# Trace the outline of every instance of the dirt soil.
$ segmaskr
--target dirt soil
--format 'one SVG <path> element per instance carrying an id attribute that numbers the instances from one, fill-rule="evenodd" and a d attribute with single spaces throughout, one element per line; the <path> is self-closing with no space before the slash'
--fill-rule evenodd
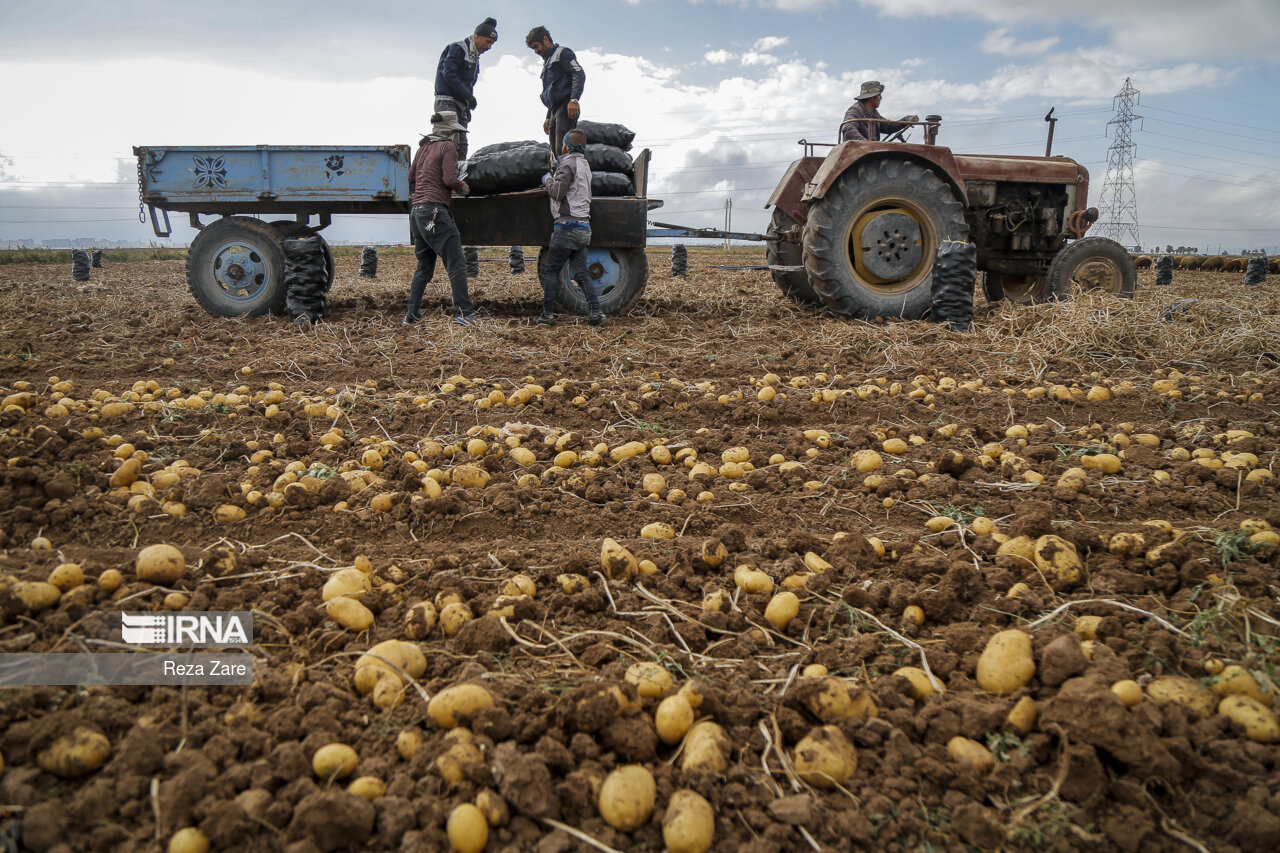
<path id="1" fill-rule="evenodd" d="M 358 257 L 341 257 L 326 322 L 303 334 L 281 318 L 215 319 L 194 305 L 179 261 L 110 265 L 81 287 L 59 266 L 0 267 L 0 653 L 81 651 L 111 637 L 104 614 L 120 610 L 254 610 L 254 687 L 6 688 L 0 697 L 0 843 L 36 851 L 157 851 L 182 827 L 198 827 L 218 851 L 445 850 L 448 814 L 486 790 L 501 800 L 487 851 L 658 850 L 670 795 L 689 787 L 713 806 L 716 850 L 1264 851 L 1280 849 L 1280 750 L 1217 712 L 1217 692 L 1199 709 L 1150 695 L 1127 707 L 1111 684 L 1183 675 L 1197 688 L 1231 692 L 1215 672 L 1236 664 L 1270 705 L 1280 662 L 1280 611 L 1275 467 L 1280 444 L 1280 302 L 1273 283 L 1246 290 L 1239 274 L 1181 273 L 1163 290 L 1142 270 L 1136 300 L 1085 295 L 1066 305 L 978 305 L 974 330 L 960 335 L 923 322 L 849 322 L 784 300 L 764 271 L 711 268 L 764 263 L 762 252 L 692 251 L 688 278 L 671 278 L 667 251 L 652 249 L 650 290 L 630 313 L 593 330 L 579 317 L 536 328 L 538 284 L 489 251 L 474 287 L 480 328 L 451 325 L 439 280 L 418 326 L 400 327 L 413 258 L 384 251 L 378 280 L 357 279 Z M 725 729 L 724 770 L 694 767 L 655 734 L 656 699 L 608 692 L 636 662 L 653 662 L 706 690 L 696 714 Z M 425 672 L 385 710 L 354 686 L 354 655 L 390 638 L 413 641 L 426 656 Z M 463 682 L 486 686 L 495 704 L 466 718 L 477 751 L 463 762 L 435 762 L 451 743 L 427 715 L 424 697 Z M 626 763 L 645 766 L 656 781 L 656 809 L 630 833 L 608 826 L 594 802 L 602 777 Z M 1011 627 L 1030 635 L 1035 674 L 1004 696 L 978 685 L 978 662 L 990 636 Z M 826 723 L 856 746 L 857 770 L 836 787 L 795 773 L 796 743 Z M 371 569 L 370 629 L 348 631 L 326 615 L 321 588 L 337 569 Z M 105 735 L 112 748 L 104 764 L 77 778 L 42 771 L 37 754 L 79 726 Z M 734 570 L 745 565 L 799 596 L 798 616 L 784 624 L 765 620 L 770 593 L 738 590 Z M 182 549 L 186 573 L 166 587 L 139 580 L 134 558 L 155 542 Z M 336 741 L 358 751 L 356 771 L 337 781 L 313 773 L 312 753 Z M 606 536 L 647 562 L 633 579 L 606 580 L 600 554 Z M 474 616 L 452 637 L 415 605 L 452 595 Z M 78 563 L 86 581 L 43 603 L 27 594 L 62 563 Z M 849 716 L 823 702 L 819 665 L 863 703 Z M 1048 536 L 1040 564 L 999 550 L 1003 538 Z M 952 759 L 947 745 L 958 736 L 981 743 L 994 765 Z M 386 793 L 371 800 L 346 791 L 358 776 L 377 777 Z M 1038 712 L 1028 728 L 1006 720 L 1024 696 Z M 928 668 L 945 693 L 902 676 L 900 667 Z M 405 729 L 425 738 L 410 760 L 396 746 Z M 533 580 L 534 596 L 513 597 L 518 574 Z"/>

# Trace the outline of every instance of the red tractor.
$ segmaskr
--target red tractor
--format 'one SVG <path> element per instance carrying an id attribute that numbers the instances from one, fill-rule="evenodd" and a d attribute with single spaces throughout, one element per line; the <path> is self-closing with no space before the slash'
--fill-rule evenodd
<path id="1" fill-rule="evenodd" d="M 774 208 L 769 231 L 768 260 L 775 282 L 789 298 L 851 316 L 921 318 L 930 308 L 934 257 L 941 241 L 974 242 L 986 299 L 1034 302 L 1069 298 L 1073 287 L 1132 297 L 1137 273 L 1129 251 L 1111 239 L 1084 236 L 1098 212 L 1087 207 L 1088 171 L 1071 159 L 1054 156 L 957 155 L 935 143 L 939 116 L 926 116 L 924 145 L 901 142 L 845 142 L 834 146 L 825 157 L 813 156 L 814 143 L 802 142 L 808 155 L 792 163 L 767 203 Z"/>

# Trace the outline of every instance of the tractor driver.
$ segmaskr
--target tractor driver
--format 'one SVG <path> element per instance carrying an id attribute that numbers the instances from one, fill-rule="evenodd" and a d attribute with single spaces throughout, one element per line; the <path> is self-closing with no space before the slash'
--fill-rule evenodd
<path id="1" fill-rule="evenodd" d="M 908 127 L 919 120 L 917 115 L 904 116 L 900 121 L 886 120 L 878 111 L 884 87 L 879 81 L 868 81 L 863 83 L 854 104 L 847 110 L 839 129 L 839 141 L 864 141 L 879 142 L 883 136 L 889 136 Z"/>

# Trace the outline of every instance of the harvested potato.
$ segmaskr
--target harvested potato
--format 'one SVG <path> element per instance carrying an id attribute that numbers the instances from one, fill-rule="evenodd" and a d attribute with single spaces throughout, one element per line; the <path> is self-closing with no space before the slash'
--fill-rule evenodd
<path id="1" fill-rule="evenodd" d="M 1274 700 L 1273 692 L 1264 689 L 1249 671 L 1238 665 L 1231 665 L 1223 668 L 1212 685 L 1212 690 L 1220 696 L 1239 695 L 1248 697 L 1267 707 L 1272 707 Z"/>
<path id="2" fill-rule="evenodd" d="M 207 853 L 210 849 L 210 840 L 196 827 L 186 827 L 177 831 L 170 839 L 167 849 L 168 853 Z"/>
<path id="3" fill-rule="evenodd" d="M 837 726 L 827 725 L 811 730 L 795 747 L 793 761 L 797 775 L 808 784 L 820 788 L 831 788 L 838 784 L 844 785 L 857 770 L 857 756 L 855 747 Z"/>
<path id="4" fill-rule="evenodd" d="M 1121 532 L 1113 535 L 1108 542 L 1108 550 L 1113 554 L 1120 556 L 1143 553 L 1145 549 L 1145 540 L 1142 534 Z"/>
<path id="5" fill-rule="evenodd" d="M 411 639 L 418 640 L 425 639 L 430 633 L 438 621 L 438 613 L 434 605 L 428 601 L 422 601 L 411 606 L 406 610 L 404 621 L 406 635 Z"/>
<path id="6" fill-rule="evenodd" d="M 700 794 L 688 789 L 681 789 L 674 792 L 669 799 L 663 819 L 663 839 L 669 853 L 705 853 L 714 841 L 715 817 L 711 805 Z"/>
<path id="7" fill-rule="evenodd" d="M 640 534 L 641 538 L 648 539 L 661 539 L 665 540 L 674 539 L 677 534 L 671 525 L 664 522 L 652 522 L 643 526 Z"/>
<path id="8" fill-rule="evenodd" d="M 799 605 L 799 598 L 793 592 L 783 592 L 774 596 L 766 607 L 764 615 L 767 621 L 778 631 L 784 631 L 798 613 Z"/>
<path id="9" fill-rule="evenodd" d="M 701 559 L 711 568 L 718 568 L 728 557 L 728 552 L 726 547 L 720 539 L 709 539 L 702 542 L 701 553 Z"/>
<path id="10" fill-rule="evenodd" d="M 344 628 L 352 631 L 359 632 L 366 630 L 373 624 L 374 618 L 373 613 L 361 603 L 352 598 L 344 597 L 338 597 L 326 603 L 325 608 L 327 615 Z"/>
<path id="11" fill-rule="evenodd" d="M 704 596 L 702 603 L 702 609 L 707 612 L 722 612 L 728 604 L 729 600 L 729 596 L 722 590 L 713 590 Z"/>
<path id="12" fill-rule="evenodd" d="M 974 740 L 961 736 L 955 736 L 950 739 L 947 745 L 947 751 L 952 760 L 966 769 L 970 769 L 980 774 L 990 771 L 994 766 L 995 760 L 989 750 L 982 744 Z"/>
<path id="13" fill-rule="evenodd" d="M 674 679 L 669 671 L 656 662 L 639 662 L 630 666 L 625 674 L 625 680 L 635 685 L 640 696 L 647 699 L 659 699 L 666 696 L 674 686 Z"/>
<path id="14" fill-rule="evenodd" d="M 371 802 L 385 795 L 387 786 L 377 777 L 369 776 L 362 776 L 353 781 L 347 788 L 348 792 L 361 797 Z"/>
<path id="15" fill-rule="evenodd" d="M 1280 740 L 1280 722 L 1273 711 L 1262 703 L 1244 695 L 1227 695 L 1218 705 L 1218 712 L 1224 715 L 1243 728 L 1246 736 L 1259 743 L 1271 743 Z"/>
<path id="16" fill-rule="evenodd" d="M 450 784 L 459 784 L 466 779 L 466 765 L 483 761 L 483 755 L 475 744 L 473 735 L 469 730 L 459 727 L 450 731 L 446 736 L 446 742 L 451 745 L 436 758 L 435 765 L 442 778 Z"/>
<path id="17" fill-rule="evenodd" d="M 37 754 L 37 765 L 46 772 L 64 778 L 79 778 L 96 770 L 104 764 L 110 756 L 111 746 L 105 735 L 94 729 L 79 725 L 69 734 L 61 735 Z"/>
<path id="18" fill-rule="evenodd" d="M 711 721 L 705 720 L 694 725 L 687 735 L 681 759 L 681 770 L 705 769 L 713 773 L 722 773 L 728 766 L 727 755 L 730 748 L 730 742 L 722 727 Z"/>
<path id="19" fill-rule="evenodd" d="M 746 565 L 740 565 L 735 569 L 734 576 L 735 584 L 745 592 L 771 594 L 774 588 L 773 580 L 764 572 Z"/>
<path id="20" fill-rule="evenodd" d="M 186 561 L 181 551 L 172 545 L 164 544 L 155 544 L 142 549 L 137 556 L 135 564 L 136 573 L 139 580 L 157 584 L 170 584 L 182 577 L 185 571 Z"/>
<path id="21" fill-rule="evenodd" d="M 81 585 L 84 581 L 84 574 L 80 565 L 75 563 L 64 563 L 54 568 L 48 577 L 48 582 L 63 592 Z"/>
<path id="22" fill-rule="evenodd" d="M 800 674 L 804 677 L 824 677 L 828 675 L 828 669 L 825 665 L 816 663 L 806 665 L 802 670 Z"/>
<path id="23" fill-rule="evenodd" d="M 482 811 L 473 803 L 463 803 L 454 808 L 447 819 L 446 832 L 452 850 L 458 853 L 481 853 L 487 844 L 489 833 L 489 825 Z"/>
<path id="24" fill-rule="evenodd" d="M 1010 629 L 996 633 L 990 638 L 977 664 L 976 679 L 982 688 L 995 695 L 1004 695 L 1014 692 L 1029 683 L 1035 672 L 1030 636 L 1018 629 Z"/>
<path id="25" fill-rule="evenodd" d="M 1156 702 L 1162 704 L 1173 703 L 1183 705 L 1202 717 L 1210 717 L 1217 706 L 1217 696 L 1210 690 L 1201 687 L 1199 683 L 1189 678 L 1178 676 L 1160 676 L 1146 685 L 1147 696 Z"/>
<path id="26" fill-rule="evenodd" d="M 527 575 L 519 573 L 504 583 L 500 590 L 501 594 L 507 596 L 522 596 L 532 598 L 536 597 L 537 590 L 535 581 Z"/>
<path id="27" fill-rule="evenodd" d="M 918 626 L 923 624 L 925 620 L 925 615 L 923 609 L 917 605 L 910 605 L 903 609 L 902 621 L 906 624 Z"/>
<path id="28" fill-rule="evenodd" d="M 467 622 L 472 620 L 474 616 L 469 606 L 460 601 L 455 601 L 448 604 L 440 611 L 439 622 L 442 632 L 449 637 L 456 636 Z"/>
<path id="29" fill-rule="evenodd" d="M 426 739 L 419 728 L 403 729 L 397 737 L 396 746 L 397 751 L 406 761 L 411 760 L 424 743 Z"/>
<path id="30" fill-rule="evenodd" d="M 634 554 L 613 539 L 607 537 L 602 540 L 601 551 L 601 564 L 607 578 L 618 580 L 630 580 L 638 573 L 638 562 Z"/>
<path id="31" fill-rule="evenodd" d="M 847 679 L 836 677 L 823 677 L 818 689 L 805 695 L 805 705 L 812 714 L 824 723 L 836 723 L 851 719 L 866 720 L 877 715 L 878 709 L 869 691 L 858 687 Z M 821 669 L 825 675 L 825 666 Z"/>
<path id="32" fill-rule="evenodd" d="M 351 774 L 355 769 L 359 760 L 358 755 L 352 747 L 339 743 L 332 743 L 320 748 L 314 753 L 312 764 L 313 770 L 317 776 L 323 779 L 332 779 L 343 778 Z"/>
<path id="33" fill-rule="evenodd" d="M 60 589 L 51 583 L 39 581 L 18 581 L 10 587 L 10 593 L 21 602 L 29 613 L 37 613 L 57 604 L 62 594 Z"/>
<path id="34" fill-rule="evenodd" d="M 349 568 L 340 570 L 331 575 L 322 588 L 322 601 L 327 602 L 339 597 L 358 597 L 370 592 L 372 588 L 370 575 L 355 568 Z"/>
<path id="35" fill-rule="evenodd" d="M 495 707 L 495 698 L 485 687 L 475 684 L 460 684 L 445 689 L 434 695 L 427 704 L 427 714 L 439 728 L 452 729 L 480 709 Z"/>
<path id="36" fill-rule="evenodd" d="M 940 682 L 936 686 L 923 669 L 911 666 L 904 666 L 895 671 L 893 675 L 906 678 L 910 683 L 910 695 L 917 701 L 923 701 L 929 696 L 945 691 Z"/>
<path id="37" fill-rule="evenodd" d="M 662 699 L 655 713 L 655 727 L 659 737 L 665 744 L 672 745 L 679 742 L 692 725 L 694 718 L 694 711 L 687 698 L 680 693 Z"/>
<path id="38" fill-rule="evenodd" d="M 830 570 L 834 568 L 833 564 L 814 552 L 809 551 L 804 554 L 803 561 L 805 565 L 811 572 L 818 573 Z"/>
<path id="39" fill-rule="evenodd" d="M 590 588 L 591 584 L 590 579 L 583 575 L 577 574 L 561 574 L 557 576 L 557 582 L 565 593 L 569 595 L 574 595 L 585 591 Z"/>
<path id="40" fill-rule="evenodd" d="M 505 825 L 509 819 L 509 808 L 504 798 L 496 792 L 489 789 L 483 789 L 475 796 L 475 803 L 484 815 L 488 824 L 492 827 Z"/>
<path id="41" fill-rule="evenodd" d="M 1029 696 L 1022 696 L 1006 716 L 1006 724 L 1020 735 L 1025 736 L 1032 730 L 1038 715 L 1038 710 L 1034 700 Z"/>
<path id="42" fill-rule="evenodd" d="M 1140 703 L 1143 698 L 1143 694 L 1142 687 L 1137 682 L 1130 679 L 1127 679 L 1118 681 L 1111 685 L 1111 691 L 1116 694 L 1127 707 L 1132 707 Z"/>
<path id="43" fill-rule="evenodd" d="M 1017 565 L 1024 568 L 1033 568 L 1035 564 L 1035 541 L 1026 536 L 1017 536 L 1001 544 L 997 550 L 997 556 L 1007 556 Z"/>
<path id="44" fill-rule="evenodd" d="M 1096 640 L 1098 628 L 1103 618 L 1095 615 L 1084 615 L 1076 618 L 1073 628 L 1078 637 L 1083 640 Z"/>
<path id="45" fill-rule="evenodd" d="M 106 592 L 110 593 L 116 591 L 123 583 L 123 575 L 119 570 L 112 568 L 102 572 L 97 581 L 99 588 Z"/>
<path id="46" fill-rule="evenodd" d="M 394 667 L 397 667 L 410 677 L 416 679 L 424 673 L 426 668 L 426 659 L 417 645 L 399 640 L 388 640 L 374 646 L 357 659 L 355 667 L 355 684 L 359 692 L 366 694 L 374 691 L 378 681 L 386 676 L 394 681 L 397 688 L 405 683 L 405 677 Z"/>
<path id="47" fill-rule="evenodd" d="M 1034 544 L 1034 563 L 1045 575 L 1054 589 L 1059 590 L 1067 588 L 1079 582 L 1082 574 L 1083 565 L 1073 544 L 1058 536 L 1050 534 L 1039 537 Z"/>
<path id="48" fill-rule="evenodd" d="M 691 680 L 685 682 L 678 691 L 680 695 L 684 696 L 694 710 L 697 710 L 701 705 L 706 695 L 706 687 L 699 681 Z"/>
<path id="49" fill-rule="evenodd" d="M 601 815 L 613 828 L 626 832 L 633 831 L 648 821 L 655 807 L 656 785 L 651 773 L 642 766 L 633 764 L 617 768 L 607 776 L 600 790 L 597 803 Z"/>

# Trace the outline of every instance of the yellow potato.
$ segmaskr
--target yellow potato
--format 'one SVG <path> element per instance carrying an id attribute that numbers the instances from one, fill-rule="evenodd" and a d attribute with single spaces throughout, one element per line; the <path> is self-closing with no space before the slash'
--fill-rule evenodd
<path id="1" fill-rule="evenodd" d="M 895 671 L 893 675 L 904 677 L 911 683 L 910 695 L 917 701 L 923 701 L 929 696 L 946 691 L 941 686 L 941 682 L 936 688 L 923 669 L 911 666 L 904 666 Z"/>
<path id="2" fill-rule="evenodd" d="M 466 779 L 465 765 L 483 761 L 483 755 L 475 744 L 471 732 L 461 728 L 456 728 L 448 733 L 447 740 L 451 745 L 446 751 L 437 756 L 435 765 L 442 778 L 450 784 L 458 784 Z"/>
<path id="3" fill-rule="evenodd" d="M 638 563 L 636 557 L 626 548 L 613 539 L 605 537 L 602 542 L 601 549 L 601 564 L 606 577 L 617 580 L 628 580 L 634 577 L 638 571 Z"/>
<path id="4" fill-rule="evenodd" d="M 396 741 L 397 752 L 406 760 L 411 760 L 424 743 L 426 739 L 419 728 L 401 730 Z"/>
<path id="5" fill-rule="evenodd" d="M 976 679 L 982 688 L 995 695 L 1003 695 L 1014 692 L 1029 683 L 1035 672 L 1030 636 L 1018 629 L 1010 629 L 996 633 L 990 638 L 978 661 Z"/>
<path id="6" fill-rule="evenodd" d="M 533 579 L 526 575 L 522 574 L 518 574 L 503 584 L 500 590 L 501 594 L 507 596 L 522 596 L 531 598 L 536 597 L 536 584 Z"/>
<path id="7" fill-rule="evenodd" d="M 587 577 L 579 574 L 561 574 L 557 576 L 557 582 L 566 594 L 573 595 L 585 591 L 590 588 L 591 582 Z"/>
<path id="8" fill-rule="evenodd" d="M 694 712 L 688 700 L 684 695 L 678 693 L 662 700 L 655 713 L 655 725 L 659 738 L 667 745 L 677 744 L 693 724 Z"/>
<path id="9" fill-rule="evenodd" d="M 80 565 L 75 563 L 63 563 L 53 569 L 48 578 L 48 582 L 63 592 L 78 586 L 84 582 L 84 574 Z"/>
<path id="10" fill-rule="evenodd" d="M 137 577 L 143 581 L 158 584 L 170 584 L 184 575 L 186 562 L 182 552 L 174 546 L 166 544 L 155 544 L 142 549 L 137 556 L 135 565 Z"/>
<path id="11" fill-rule="evenodd" d="M 722 612 L 730 599 L 723 590 L 714 590 L 703 597 L 702 609 L 707 612 Z"/>
<path id="12" fill-rule="evenodd" d="M 999 546 L 997 550 L 997 556 L 1008 556 L 1016 565 L 1026 568 L 1031 568 L 1035 566 L 1035 541 L 1026 536 L 1019 536 L 1010 539 Z"/>
<path id="13" fill-rule="evenodd" d="M 641 538 L 648 539 L 661 539 L 665 540 L 674 539 L 676 535 L 674 528 L 671 525 L 664 522 L 652 522 L 643 526 L 640 534 Z"/>
<path id="14" fill-rule="evenodd" d="M 705 769 L 713 773 L 722 773 L 728 766 L 727 755 L 731 746 L 727 736 L 722 727 L 711 721 L 705 720 L 694 725 L 687 735 L 683 752 L 681 756 L 681 770 Z"/>
<path id="15" fill-rule="evenodd" d="M 617 768 L 607 776 L 601 788 L 598 799 L 598 806 L 601 816 L 614 828 L 624 832 L 633 831 L 647 822 L 655 807 L 656 785 L 651 773 L 642 766 L 633 764 Z"/>
<path id="16" fill-rule="evenodd" d="M 1081 577 L 1083 565 L 1073 544 L 1060 537 L 1051 534 L 1039 537 L 1034 544 L 1034 560 L 1036 565 L 1045 575 L 1055 589 L 1061 589 L 1078 583 Z"/>
<path id="17" fill-rule="evenodd" d="M 366 630 L 373 624 L 374 617 L 371 611 L 361 603 L 352 598 L 338 597 L 326 603 L 325 608 L 327 615 L 344 628 L 352 631 L 359 632 Z"/>
<path id="18" fill-rule="evenodd" d="M 497 793 L 489 789 L 483 789 L 475 796 L 475 803 L 484 815 L 487 823 L 492 827 L 506 824 L 509 818 L 509 809 L 505 800 Z"/>
<path id="19" fill-rule="evenodd" d="M 386 786 L 378 777 L 368 776 L 362 776 L 353 781 L 347 788 L 348 792 L 364 798 L 371 802 L 386 794 Z"/>
<path id="20" fill-rule="evenodd" d="M 317 776 L 323 779 L 334 779 L 346 777 L 354 771 L 359 761 L 356 751 L 350 746 L 339 743 L 332 743 L 320 748 L 314 753 L 312 764 L 313 770 Z"/>
<path id="21" fill-rule="evenodd" d="M 814 573 L 818 573 L 830 570 L 834 568 L 832 564 L 814 552 L 810 551 L 805 553 L 803 560 L 807 568 Z"/>
<path id="22" fill-rule="evenodd" d="M 726 547 L 720 539 L 709 539 L 702 542 L 701 555 L 702 559 L 710 568 L 718 568 L 728 557 L 728 552 Z"/>
<path id="23" fill-rule="evenodd" d="M 1114 683 L 1110 688 L 1112 692 L 1116 694 L 1127 707 L 1132 707 L 1142 702 L 1143 696 L 1142 686 L 1135 681 L 1129 679 L 1125 679 Z"/>
<path id="24" fill-rule="evenodd" d="M 1173 703 L 1183 705 L 1202 717 L 1210 717 L 1217 706 L 1217 696 L 1211 691 L 1201 687 L 1199 683 L 1189 678 L 1178 676 L 1163 676 L 1155 679 L 1146 685 L 1146 693 L 1152 700 L 1160 704 Z"/>
<path id="25" fill-rule="evenodd" d="M 1221 670 L 1212 686 L 1213 691 L 1220 696 L 1237 695 L 1246 696 L 1270 708 L 1274 702 L 1274 696 L 1272 692 L 1263 688 L 1249 671 L 1238 665 L 1230 665 Z"/>
<path id="26" fill-rule="evenodd" d="M 210 840 L 196 827 L 186 827 L 179 830 L 171 837 L 167 847 L 167 853 L 207 853 L 210 849 Z"/>
<path id="27" fill-rule="evenodd" d="M 902 619 L 906 623 L 918 626 L 922 625 L 925 620 L 925 615 L 923 609 L 917 605 L 910 605 L 904 608 Z"/>
<path id="28" fill-rule="evenodd" d="M 980 535 L 989 535 L 995 532 L 997 528 L 994 521 L 990 518 L 985 516 L 976 516 L 970 523 L 970 527 L 973 532 Z"/>
<path id="29" fill-rule="evenodd" d="M 57 604 L 62 594 L 60 589 L 52 583 L 40 581 L 17 581 L 10 589 L 11 594 L 23 603 L 29 613 L 39 612 Z"/>
<path id="30" fill-rule="evenodd" d="M 473 684 L 460 684 L 445 689 L 434 695 L 427 704 L 427 714 L 438 727 L 445 729 L 452 729 L 462 721 L 481 709 L 495 707 L 495 698 L 484 686 Z"/>
<path id="31" fill-rule="evenodd" d="M 465 464 L 454 467 L 449 471 L 451 483 L 466 489 L 482 489 L 488 484 L 490 477 L 489 472 L 475 465 Z"/>
<path id="32" fill-rule="evenodd" d="M 703 853 L 710 848 L 714 839 L 715 817 L 712 807 L 700 794 L 688 789 L 681 789 L 674 792 L 669 799 L 663 819 L 663 840 L 669 853 Z"/>
<path id="33" fill-rule="evenodd" d="M 777 631 L 784 631 L 798 613 L 799 605 L 799 598 L 793 592 L 782 592 L 774 596 L 770 601 L 765 610 L 765 618 Z"/>
<path id="34" fill-rule="evenodd" d="M 801 676 L 806 677 L 824 677 L 828 675 L 828 668 L 824 665 L 815 663 L 807 665 L 802 669 Z"/>
<path id="35" fill-rule="evenodd" d="M 958 764 L 967 769 L 971 769 L 981 774 L 989 771 L 994 767 L 995 759 L 987 748 L 982 744 L 971 739 L 960 736 L 955 736 L 950 739 L 947 745 L 948 755 Z"/>
<path id="36" fill-rule="evenodd" d="M 434 627 L 438 619 L 438 614 L 434 605 L 428 601 L 421 601 L 408 608 L 404 617 L 405 631 L 406 635 L 412 639 L 418 640 L 426 638 Z"/>
<path id="37" fill-rule="evenodd" d="M 1019 734 L 1024 736 L 1032 730 L 1038 715 L 1038 710 L 1034 700 L 1029 696 L 1025 696 L 1017 701 L 1006 717 L 1006 723 Z"/>
<path id="38" fill-rule="evenodd" d="M 481 853 L 487 844 L 489 833 L 489 825 L 483 812 L 473 803 L 463 803 L 454 808 L 447 819 L 446 832 L 451 848 L 456 853 Z"/>
<path id="39" fill-rule="evenodd" d="M 1256 700 L 1244 695 L 1229 695 L 1222 699 L 1218 706 L 1218 712 L 1224 715 L 1243 728 L 1247 737 L 1259 743 L 1271 743 L 1280 740 L 1280 723 L 1272 710 Z"/>
<path id="40" fill-rule="evenodd" d="M 940 532 L 956 526 L 956 522 L 953 518 L 946 516 L 934 516 L 925 521 L 925 525 L 926 529 L 932 532 Z"/>
<path id="41" fill-rule="evenodd" d="M 104 734 L 90 728 L 82 726 L 76 728 L 69 734 L 60 736 L 37 754 L 37 765 L 46 772 L 64 778 L 78 778 L 89 774 L 101 767 L 111 755 L 111 744 Z"/>
<path id="42" fill-rule="evenodd" d="M 119 588 L 123 582 L 123 575 L 118 569 L 107 569 L 100 574 L 97 583 L 99 588 L 109 593 L 113 592 Z"/>
<path id="43" fill-rule="evenodd" d="M 795 746 L 793 761 L 797 775 L 808 784 L 820 788 L 831 788 L 838 784 L 842 785 L 852 777 L 857 768 L 857 756 L 856 749 L 839 728 L 833 725 L 827 725 L 812 730 Z"/>
<path id="44" fill-rule="evenodd" d="M 427 662 L 420 648 L 415 644 L 398 640 L 389 640 L 375 645 L 357 659 L 355 666 L 357 689 L 362 693 L 370 693 L 379 679 L 383 674 L 392 676 L 398 684 L 404 682 L 404 676 L 393 667 L 398 667 L 410 677 L 417 679 L 425 672 Z"/>
<path id="45" fill-rule="evenodd" d="M 467 604 L 460 601 L 455 601 L 446 605 L 441 609 L 439 619 L 441 630 L 448 637 L 456 636 L 465 624 L 473 619 L 474 615 Z"/>
<path id="46" fill-rule="evenodd" d="M 858 719 L 864 721 L 878 714 L 878 709 L 869 691 L 858 687 L 847 679 L 835 677 L 823 677 L 819 689 L 806 695 L 806 708 L 816 717 L 824 723 L 836 723 L 850 719 Z M 822 675 L 826 672 L 823 666 Z"/>
<path id="47" fill-rule="evenodd" d="M 339 597 L 359 597 L 371 591 L 372 585 L 369 574 L 355 568 L 349 568 L 337 571 L 329 577 L 322 589 L 322 601 L 327 602 Z"/>
<path id="48" fill-rule="evenodd" d="M 647 699 L 659 699 L 668 695 L 674 686 L 674 680 L 670 672 L 661 665 L 655 662 L 638 662 L 630 666 L 625 674 L 625 680 L 635 685 L 640 696 Z"/>
<path id="49" fill-rule="evenodd" d="M 1102 620 L 1102 616 L 1090 615 L 1083 615 L 1076 618 L 1073 628 L 1075 633 L 1083 640 L 1096 640 L 1098 628 Z"/>
<path id="50" fill-rule="evenodd" d="M 740 565 L 735 569 L 734 576 L 735 585 L 747 593 L 761 593 L 768 594 L 772 593 L 774 586 L 772 579 L 764 572 L 746 565 Z"/>

